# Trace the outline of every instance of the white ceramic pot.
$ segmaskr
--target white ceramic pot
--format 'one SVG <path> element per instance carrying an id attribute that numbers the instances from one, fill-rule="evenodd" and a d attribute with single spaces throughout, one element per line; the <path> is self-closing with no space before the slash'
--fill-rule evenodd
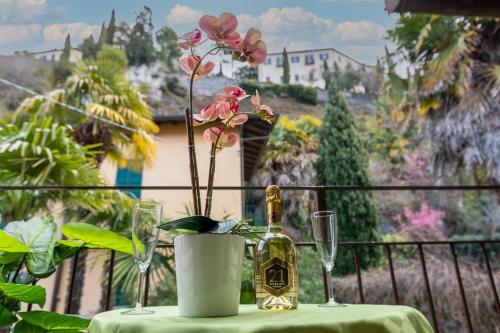
<path id="1" fill-rule="evenodd" d="M 179 315 L 185 317 L 206 317 L 229 316 L 238 314 L 242 274 L 242 270 L 245 241 L 244 237 L 236 235 L 216 234 L 200 234 L 196 235 L 180 235 L 174 240 Z"/>

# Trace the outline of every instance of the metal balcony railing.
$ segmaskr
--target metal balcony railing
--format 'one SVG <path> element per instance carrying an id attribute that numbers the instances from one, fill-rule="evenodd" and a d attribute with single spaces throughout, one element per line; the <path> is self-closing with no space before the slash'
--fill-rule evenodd
<path id="1" fill-rule="evenodd" d="M 397 242 L 339 242 L 339 248 L 351 248 L 357 279 L 357 286 L 360 302 L 365 304 L 365 298 L 359 256 L 359 249 L 365 247 L 378 247 L 383 248 L 387 259 L 394 300 L 396 304 L 401 304 L 393 261 L 393 250 L 395 246 L 416 247 L 421 267 L 428 305 L 431 315 L 432 322 L 435 332 L 439 333 L 438 319 L 436 315 L 435 306 L 427 269 L 426 258 L 424 252 L 424 247 L 448 245 L 451 253 L 463 311 L 469 332 L 474 332 L 473 324 L 465 291 L 456 249 L 456 245 L 471 244 L 479 245 L 484 262 L 496 308 L 500 316 L 500 301 L 494 278 L 488 247 L 500 244 L 500 240 L 476 240 L 454 241 L 419 241 Z M 480 191 L 484 190 L 499 191 L 500 186 L 491 185 L 483 186 L 424 186 L 413 185 L 409 186 L 285 186 L 280 188 L 284 191 L 301 191 L 308 190 L 316 192 L 318 210 L 327 210 L 325 198 L 328 191 L 459 191 Z M 51 186 L 0 186 L 0 190 L 44 190 L 48 191 L 71 190 L 132 190 L 136 189 L 145 190 L 190 190 L 190 186 Z M 112 307 L 112 292 L 116 251 L 110 252 L 109 270 L 107 274 L 107 294 L 105 302 L 105 309 L 109 311 Z M 70 313 L 76 274 L 80 252 L 86 249 L 80 249 L 74 258 L 72 264 L 72 274 L 70 280 L 67 300 L 66 313 Z M 265 186 L 223 186 L 213 188 L 217 190 L 237 190 L 241 191 L 250 190 L 265 191 Z M 145 303 L 147 306 L 150 286 L 149 269 L 146 275 L 145 292 Z M 314 248 L 314 242 L 300 242 L 296 244 L 298 248 L 309 247 Z M 326 273 L 323 269 L 323 280 L 325 299 L 327 298 Z M 173 244 L 159 244 L 158 248 L 173 250 Z M 253 247 L 252 243 L 248 245 L 249 247 Z"/>

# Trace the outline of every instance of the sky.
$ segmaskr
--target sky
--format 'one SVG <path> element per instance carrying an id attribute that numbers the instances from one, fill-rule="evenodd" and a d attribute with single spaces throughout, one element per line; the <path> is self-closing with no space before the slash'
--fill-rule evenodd
<path id="1" fill-rule="evenodd" d="M 77 46 L 82 40 L 92 34 L 97 38 L 102 21 L 108 21 L 112 10 L 116 9 L 117 21 L 133 22 L 136 14 L 146 5 L 153 10 L 153 23 L 156 30 L 167 24 L 180 34 L 191 30 L 195 27 L 200 16 L 206 14 L 217 15 L 226 11 L 237 15 L 239 22 L 238 30 L 243 35 L 250 26 L 261 29 L 270 52 L 281 51 L 284 45 L 290 50 L 333 47 L 364 63 L 372 65 L 376 63 L 377 58 L 385 55 L 384 46 L 390 43 L 384 38 L 386 30 L 393 27 L 398 17 L 397 15 L 388 15 L 384 10 L 384 0 L 244 0 L 190 0 L 186 1 L 170 0 L 38 0 L 0 0 L 0 55 L 11 54 L 17 50 L 40 51 L 63 47 L 65 36 L 70 32 L 73 46 Z"/>

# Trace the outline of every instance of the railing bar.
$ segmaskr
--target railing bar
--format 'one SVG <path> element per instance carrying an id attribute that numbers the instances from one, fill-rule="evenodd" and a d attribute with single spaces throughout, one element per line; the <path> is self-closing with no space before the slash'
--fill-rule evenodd
<path id="1" fill-rule="evenodd" d="M 73 296 L 73 290 L 76 274 L 77 264 L 80 251 L 80 247 L 76 252 L 74 259 L 73 258 L 72 272 L 69 289 L 68 301 L 66 309 L 66 313 L 70 313 L 71 309 L 71 305 Z"/>
<path id="2" fill-rule="evenodd" d="M 417 246 L 421 263 L 424 279 L 426 291 L 427 295 L 433 323 L 435 332 L 439 333 L 439 329 L 436 315 L 433 302 L 432 294 L 429 282 L 427 271 L 424 254 L 423 252 L 423 248 L 421 243 L 420 242 Z"/>
<path id="3" fill-rule="evenodd" d="M 148 306 L 149 297 L 150 279 L 150 269 L 149 266 L 146 272 L 145 290 L 144 299 L 144 306 Z"/>
<path id="4" fill-rule="evenodd" d="M 352 248 L 353 255 L 355 267 L 356 269 L 357 278 L 360 301 L 363 305 L 365 302 L 362 282 L 361 271 L 360 266 L 358 253 L 358 249 L 356 245 L 355 244 Z"/>
<path id="5" fill-rule="evenodd" d="M 478 244 L 485 243 L 489 244 L 500 243 L 500 240 L 473 240 L 467 241 L 458 240 L 454 241 L 419 241 L 397 242 L 339 242 L 338 245 L 340 247 L 350 247 L 354 246 L 369 247 L 390 245 L 393 246 L 414 246 L 419 244 L 426 245 L 449 245 L 450 243 L 457 244 Z M 312 242 L 296 242 L 295 245 L 298 246 L 307 246 L 314 247 L 316 243 Z M 173 244 L 167 243 L 157 245 L 158 248 L 173 248 Z M 253 247 L 256 245 L 254 244 L 248 244 L 245 246 Z"/>
<path id="6" fill-rule="evenodd" d="M 439 185 L 422 185 L 400 186 L 399 185 L 375 186 L 340 185 L 338 186 L 284 186 L 279 188 L 286 191 L 307 190 L 344 191 L 416 191 L 422 190 L 447 191 L 459 190 L 464 191 L 491 190 L 500 190 L 500 185 L 447 185 L 443 186 Z M 130 185 L 116 186 L 77 186 L 41 185 L 1 185 L 0 190 L 190 190 L 191 186 L 134 186 Z M 266 186 L 216 186 L 213 190 L 265 190 Z M 200 189 L 206 189 L 206 186 L 201 186 Z"/>
<path id="7" fill-rule="evenodd" d="M 490 283 L 494 296 L 497 310 L 500 315 L 500 302 L 496 287 L 495 282 L 492 271 L 489 258 L 485 244 L 485 242 L 481 242 L 480 244 L 485 261 L 488 274 Z"/>
<path id="8" fill-rule="evenodd" d="M 465 313 L 469 332 L 473 333 L 474 332 L 471 320 L 467 302 L 460 271 L 460 269 L 458 264 L 458 260 L 455 249 L 454 244 L 450 243 L 450 248 L 452 255 L 454 263 L 455 271 L 460 292 L 461 298 Z"/>
<path id="9" fill-rule="evenodd" d="M 32 308 L 33 304 L 29 303 L 27 307 L 27 312 L 31 312 L 32 310 Z M 33 286 L 35 286 L 37 282 L 36 278 L 31 284 Z"/>
<path id="10" fill-rule="evenodd" d="M 392 287 L 396 304 L 400 304 L 395 275 L 393 265 L 392 255 L 392 251 L 390 246 L 391 245 L 387 244 L 385 246 L 387 254 L 390 275 L 391 279 Z"/>
<path id="11" fill-rule="evenodd" d="M 105 307 L 106 311 L 110 310 L 112 306 L 111 305 L 112 292 L 113 280 L 114 269 L 115 259 L 115 250 L 111 250 L 111 253 L 109 265 L 109 270 L 107 286 L 107 290 Z"/>

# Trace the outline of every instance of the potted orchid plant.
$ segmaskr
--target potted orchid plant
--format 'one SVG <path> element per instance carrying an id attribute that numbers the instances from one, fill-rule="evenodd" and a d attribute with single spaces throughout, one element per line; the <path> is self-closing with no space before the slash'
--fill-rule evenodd
<path id="1" fill-rule="evenodd" d="M 253 115 L 273 124 L 275 116 L 271 108 L 261 103 L 258 91 L 251 97 L 242 89 L 236 86 L 225 87 L 222 92 L 214 97 L 212 102 L 196 114 L 193 109 L 193 85 L 196 80 L 201 80 L 213 71 L 215 64 L 207 59 L 210 55 L 215 55 L 224 50 L 231 52 L 233 61 L 247 62 L 252 67 L 263 63 L 267 55 L 267 47 L 259 30 L 251 27 L 243 38 L 236 30 L 238 22 L 234 14 L 224 13 L 218 17 L 206 15 L 200 18 L 198 28 L 181 36 L 178 45 L 190 54 L 180 59 L 181 69 L 188 74 L 189 86 L 189 104 L 185 111 L 194 215 L 174 221 L 162 224 L 160 228 L 180 234 L 174 238 L 179 314 L 183 316 L 196 317 L 223 316 L 238 314 L 245 236 L 254 234 L 251 227 L 235 220 L 218 221 L 210 219 L 217 153 L 238 143 L 238 135 L 234 132 L 234 128 L 242 125 Z M 209 173 L 205 198 L 203 208 L 202 202 L 194 136 L 195 126 L 204 126 L 203 138 L 210 144 L 209 159 Z M 255 110 L 249 113 L 241 112 L 239 105 L 248 97 Z M 200 47 L 209 41 L 215 42 L 203 55 L 198 54 Z M 190 234 L 182 234 L 182 230 L 189 230 Z M 206 40 L 202 36 L 202 31 L 206 33 Z"/>

